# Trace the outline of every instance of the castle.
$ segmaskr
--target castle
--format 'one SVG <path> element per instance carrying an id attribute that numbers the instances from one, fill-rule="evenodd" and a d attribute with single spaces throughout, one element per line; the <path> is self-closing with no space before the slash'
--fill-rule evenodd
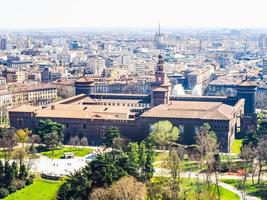
<path id="1" fill-rule="evenodd" d="M 162 120 L 168 120 L 180 129 L 183 144 L 190 144 L 194 143 L 194 137 L 199 127 L 205 123 L 208 123 L 216 134 L 222 151 L 226 152 L 230 151 L 231 145 L 239 128 L 244 131 L 255 122 L 255 94 L 257 87 L 250 83 L 244 82 L 237 88 L 238 92 L 236 97 L 196 96 L 187 95 L 175 97 L 171 96 L 171 85 L 168 80 L 164 68 L 163 57 L 159 55 L 155 73 L 155 81 L 151 94 L 122 94 L 88 93 L 86 89 L 86 82 L 80 82 L 76 86 L 76 96 L 71 97 L 54 103 L 48 106 L 42 107 L 26 105 L 22 105 L 9 111 L 10 125 L 16 128 L 29 128 L 33 130 L 37 128 L 39 120 L 43 120 L 50 119 L 65 125 L 65 133 L 67 137 L 74 135 L 83 135 L 87 137 L 91 145 L 96 145 L 101 143 L 101 134 L 110 126 L 117 126 L 120 130 L 122 135 L 132 140 L 139 140 L 143 139 L 148 135 L 152 124 Z"/>

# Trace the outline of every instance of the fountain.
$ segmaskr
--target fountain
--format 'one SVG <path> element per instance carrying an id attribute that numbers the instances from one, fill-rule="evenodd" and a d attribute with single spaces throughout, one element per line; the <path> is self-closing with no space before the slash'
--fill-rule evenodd
<path id="1" fill-rule="evenodd" d="M 175 85 L 172 91 L 172 92 L 171 96 L 175 97 L 183 95 L 185 95 L 185 92 L 183 87 L 182 84 L 178 84 L 176 85 Z"/>
<path id="2" fill-rule="evenodd" d="M 202 92 L 202 85 L 200 84 L 198 85 L 197 85 L 193 88 L 192 93 L 193 96 L 202 96 L 203 95 Z"/>

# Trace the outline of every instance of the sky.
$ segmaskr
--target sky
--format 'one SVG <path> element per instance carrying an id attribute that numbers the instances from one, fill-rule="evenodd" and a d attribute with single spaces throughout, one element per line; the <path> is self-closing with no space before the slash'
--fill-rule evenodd
<path id="1" fill-rule="evenodd" d="M 68 0 L 0 0 L 0 28 L 68 28 L 75 27 L 79 28 L 120 27 L 156 27 L 159 21 L 162 27 L 174 28 L 267 28 L 267 0 L 160 0 Z"/>

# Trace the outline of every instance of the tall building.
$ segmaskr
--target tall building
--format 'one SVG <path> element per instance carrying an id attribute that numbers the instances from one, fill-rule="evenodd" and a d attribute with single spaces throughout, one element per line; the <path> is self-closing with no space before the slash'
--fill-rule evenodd
<path id="1" fill-rule="evenodd" d="M 74 40 L 73 42 L 72 40 L 69 44 L 69 49 L 74 50 L 78 49 L 79 48 L 79 44 L 78 41 Z"/>
<path id="2" fill-rule="evenodd" d="M 7 39 L 3 38 L 0 40 L 0 49 L 2 50 L 6 50 L 7 48 Z"/>
<path id="3" fill-rule="evenodd" d="M 265 34 L 261 34 L 259 37 L 258 42 L 258 47 L 262 50 L 266 49 L 267 47 L 267 39 Z"/>
<path id="4" fill-rule="evenodd" d="M 264 79 L 267 79 L 267 58 L 264 58 L 263 61 L 263 73 Z"/>

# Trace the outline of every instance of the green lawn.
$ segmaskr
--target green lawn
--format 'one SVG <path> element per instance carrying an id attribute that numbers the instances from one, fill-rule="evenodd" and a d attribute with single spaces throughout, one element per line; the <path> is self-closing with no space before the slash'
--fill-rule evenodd
<path id="1" fill-rule="evenodd" d="M 246 181 L 245 188 L 244 188 L 247 194 L 258 197 L 262 199 L 267 199 L 267 181 L 263 181 L 259 186 L 258 184 L 252 185 L 252 183 L 251 179 L 250 179 Z M 222 179 L 221 181 L 228 184 L 233 186 L 237 188 L 240 188 L 241 182 L 241 180 L 231 179 Z M 257 182 L 257 178 L 255 178 L 255 182 Z"/>
<path id="2" fill-rule="evenodd" d="M 186 191 L 186 199 L 189 200 L 195 200 L 197 195 L 201 200 L 205 198 L 203 195 L 204 195 L 205 191 L 206 191 L 203 183 L 199 183 L 201 184 L 198 186 L 200 190 L 196 190 L 197 186 L 196 183 L 196 179 L 181 178 L 181 194 L 183 194 L 183 191 Z M 221 200 L 240 200 L 239 196 L 236 194 L 224 188 L 220 187 L 220 190 Z M 160 182 L 164 184 L 164 178 L 166 182 L 167 179 L 169 179 L 165 177 L 157 177 L 152 179 L 152 182 Z M 213 183 L 212 190 L 212 191 L 216 191 L 215 185 Z M 195 191 L 197 191 L 202 191 L 199 193 Z"/>
<path id="3" fill-rule="evenodd" d="M 4 200 L 51 200 L 55 199 L 56 195 L 56 193 L 61 184 L 61 181 L 53 181 L 41 179 L 36 179 L 33 184 L 26 187 L 9 195 L 8 197 L 4 198 Z"/>
<path id="4" fill-rule="evenodd" d="M 231 153 L 235 154 L 239 154 L 241 150 L 242 143 L 242 139 L 235 139 L 231 147 Z"/>
<path id="5" fill-rule="evenodd" d="M 59 149 L 54 150 L 53 155 L 51 150 L 47 151 L 41 152 L 41 154 L 46 156 L 50 158 L 57 159 L 61 158 L 65 152 L 73 152 L 75 156 L 80 157 L 86 156 L 87 155 L 92 152 L 92 149 L 90 148 L 84 148 L 68 147 L 64 147 Z"/>

